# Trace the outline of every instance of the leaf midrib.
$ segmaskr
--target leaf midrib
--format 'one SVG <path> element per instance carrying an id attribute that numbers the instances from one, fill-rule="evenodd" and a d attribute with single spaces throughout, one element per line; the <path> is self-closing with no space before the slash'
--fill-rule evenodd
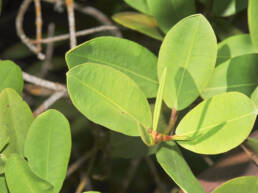
<path id="1" fill-rule="evenodd" d="M 73 55 L 78 57 L 85 58 L 89 60 L 91 60 L 91 62 L 93 61 L 97 63 L 109 65 L 115 67 L 124 71 L 130 73 L 135 76 L 140 78 L 158 85 L 158 81 L 156 81 L 140 74 L 135 73 L 135 72 L 128 69 L 120 66 L 118 65 L 113 64 L 109 62 L 104 61 L 95 59 L 94 57 L 94 59 L 90 57 L 87 56 L 87 57 L 82 56 L 74 53 L 70 53 Z"/>
<path id="2" fill-rule="evenodd" d="M 217 126 L 225 122 L 227 124 L 229 122 L 231 122 L 239 120 L 249 116 L 249 115 L 256 114 L 258 113 L 256 111 L 252 111 L 252 112 L 244 114 L 235 118 L 230 119 L 228 120 L 222 121 L 218 123 L 211 125 L 201 128 L 198 129 L 198 133 L 203 132 L 204 132 L 204 131 Z M 178 135 L 176 136 L 185 136 L 192 135 L 197 131 L 195 130 L 190 132 L 189 132 Z"/>
<path id="3" fill-rule="evenodd" d="M 86 87 L 94 92 L 98 95 L 105 99 L 107 101 L 115 106 L 123 112 L 124 112 L 131 118 L 135 121 L 137 122 L 141 122 L 137 120 L 137 118 L 125 109 L 119 104 L 114 101 L 110 98 L 106 96 L 102 93 L 89 85 L 86 83 L 82 81 L 78 78 L 77 77 L 70 74 L 70 77 L 72 77 L 82 84 L 82 85 L 86 86 Z"/>
<path id="4" fill-rule="evenodd" d="M 195 30 L 193 36 L 191 45 L 188 51 L 187 57 L 184 64 L 183 65 L 183 73 L 181 77 L 177 88 L 178 92 L 178 95 L 176 96 L 180 96 L 180 93 L 182 89 L 182 84 L 186 70 L 187 67 L 189 63 L 190 59 L 191 58 L 194 45 L 194 43 L 196 39 L 197 34 L 201 19 L 202 18 L 199 18 L 198 23 L 195 28 Z"/>

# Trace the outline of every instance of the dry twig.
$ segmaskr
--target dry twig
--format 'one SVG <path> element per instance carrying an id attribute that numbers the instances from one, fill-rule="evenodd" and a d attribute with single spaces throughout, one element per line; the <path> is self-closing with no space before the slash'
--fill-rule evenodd
<path id="1" fill-rule="evenodd" d="M 29 6 L 32 1 L 33 0 L 24 0 L 21 5 L 18 12 L 16 19 L 16 28 L 17 34 L 20 38 L 23 43 L 34 53 L 37 55 L 40 60 L 44 60 L 45 56 L 44 54 L 38 51 L 38 48 L 33 45 L 30 40 L 25 34 L 23 28 L 23 24 L 24 16 Z"/>
<path id="2" fill-rule="evenodd" d="M 118 29 L 115 26 L 105 25 L 101 26 L 92 28 L 79 31 L 74 34 L 78 37 L 91 34 L 103 31 L 112 31 Z M 61 41 L 66 40 L 70 38 L 70 35 L 68 34 L 63 34 L 65 35 L 54 36 L 56 37 L 46 38 L 41 40 L 41 43 L 48 43 Z M 32 41 L 33 44 L 39 43 L 36 41 Z"/>
<path id="3" fill-rule="evenodd" d="M 46 50 L 46 56 L 45 60 L 42 65 L 40 73 L 40 77 L 44 77 L 47 73 L 49 69 L 49 65 L 50 66 L 53 55 L 54 49 L 54 44 L 53 42 L 49 42 L 47 45 Z M 49 23 L 48 30 L 48 37 L 50 37 L 50 38 L 54 36 L 55 30 L 55 26 L 52 22 L 50 25 Z M 41 40 L 40 38 L 39 42 Z"/>
<path id="4" fill-rule="evenodd" d="M 66 91 L 62 91 L 60 92 L 56 92 L 52 95 L 39 106 L 33 113 L 36 118 L 39 114 L 40 114 L 46 110 L 58 100 L 64 96 L 66 95 Z"/>
<path id="5" fill-rule="evenodd" d="M 36 22 L 35 20 L 36 26 L 36 38 L 39 43 L 37 43 L 37 51 L 40 52 L 41 50 L 41 45 L 40 41 L 42 37 L 42 20 L 41 5 L 40 0 L 34 0 L 35 9 L 36 15 Z"/>
<path id="6" fill-rule="evenodd" d="M 71 48 L 75 47 L 77 43 L 76 36 L 75 31 L 76 33 L 75 27 L 75 23 L 74 8 L 74 4 L 73 0 L 66 0 L 66 4 L 68 16 L 69 25 L 70 41 L 70 46 Z"/>
<path id="7" fill-rule="evenodd" d="M 243 150 L 250 159 L 251 160 L 254 162 L 257 167 L 258 167 L 258 159 L 254 153 L 248 149 L 245 145 L 242 144 L 240 145 Z"/>
<path id="8" fill-rule="evenodd" d="M 39 86 L 54 90 L 55 91 L 65 91 L 65 93 L 67 89 L 66 89 L 65 85 L 61 85 L 63 84 L 53 82 L 39 78 L 35 76 L 29 74 L 25 72 L 23 72 L 23 79 L 28 82 Z"/>

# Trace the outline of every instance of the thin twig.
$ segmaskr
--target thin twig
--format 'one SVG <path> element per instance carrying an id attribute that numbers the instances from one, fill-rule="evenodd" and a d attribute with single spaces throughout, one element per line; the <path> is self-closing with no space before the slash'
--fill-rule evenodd
<path id="1" fill-rule="evenodd" d="M 122 37 L 122 34 L 117 26 L 113 25 L 113 23 L 112 22 L 104 13 L 97 9 L 93 7 L 89 6 L 85 7 L 75 2 L 74 3 L 74 9 L 84 14 L 89 15 L 93 17 L 101 23 L 107 25 L 112 25 L 115 27 L 114 31 L 111 31 L 111 32 L 114 36 L 121 37 Z M 45 2 L 52 3 L 57 3 L 58 0 L 44 0 Z"/>
<path id="2" fill-rule="evenodd" d="M 204 161 L 209 165 L 207 166 L 211 166 L 210 167 L 214 165 L 214 161 L 207 155 L 203 155 L 200 157 L 202 157 Z"/>
<path id="3" fill-rule="evenodd" d="M 51 62 L 53 55 L 54 50 L 54 46 L 53 42 L 49 42 L 47 45 L 46 50 L 46 56 L 45 60 L 42 65 L 40 73 L 40 77 L 44 77 L 47 73 L 50 67 Z M 48 27 L 48 37 L 53 37 L 55 32 L 55 27 L 54 23 L 50 23 Z"/>
<path id="4" fill-rule="evenodd" d="M 133 178 L 142 159 L 140 158 L 138 159 L 134 159 L 131 161 L 131 165 L 128 169 L 128 171 L 125 179 L 122 183 L 122 188 L 123 188 L 122 192 L 125 193 L 126 193 L 129 186 Z"/>
<path id="5" fill-rule="evenodd" d="M 75 21 L 74 8 L 74 4 L 73 0 L 66 0 L 66 4 L 68 17 L 69 25 L 70 41 L 70 47 L 72 48 L 76 46 L 77 42 L 75 32 L 76 32 L 75 27 Z"/>
<path id="6" fill-rule="evenodd" d="M 36 96 L 48 96 L 52 95 L 55 91 L 54 90 L 43 87 L 37 85 L 31 84 L 25 84 L 24 86 L 24 90 L 25 90 L 30 94 Z"/>
<path id="7" fill-rule="evenodd" d="M 242 144 L 240 145 L 241 147 L 249 158 L 254 162 L 257 167 L 258 167 L 258 159 L 254 153 L 248 149 L 245 145 Z"/>
<path id="8" fill-rule="evenodd" d="M 83 177 L 77 188 L 75 193 L 81 193 L 84 189 L 86 185 L 89 178 L 89 176 L 93 168 L 96 157 L 98 150 L 98 145 L 95 143 L 91 158 L 87 171 L 83 176 Z"/>
<path id="9" fill-rule="evenodd" d="M 46 110 L 58 100 L 64 96 L 66 95 L 66 91 L 62 91 L 60 92 L 56 92 L 52 95 L 39 106 L 33 113 L 36 118 L 39 114 L 40 114 Z"/>
<path id="10" fill-rule="evenodd" d="M 76 3 L 75 2 L 74 7 L 75 9 L 80 12 L 91 16 L 97 19 L 100 23 L 108 25 L 113 25 L 112 21 L 103 13 L 99 10 L 95 8 L 90 6 L 84 7 Z M 120 31 L 118 27 L 115 27 L 117 28 L 113 31 L 110 32 L 115 36 L 120 37 L 122 37 L 122 33 Z"/>
<path id="11" fill-rule="evenodd" d="M 154 178 L 154 182 L 155 181 L 157 186 L 160 191 L 161 192 L 166 193 L 168 192 L 166 187 L 165 184 L 162 183 L 162 180 L 161 180 L 157 170 L 154 163 L 153 162 L 150 158 L 151 157 L 146 157 L 145 160 L 147 163 L 149 167 Z"/>
<path id="12" fill-rule="evenodd" d="M 25 72 L 23 72 L 23 79 L 28 82 L 39 86 L 51 89 L 57 91 L 64 91 L 66 92 L 67 90 L 64 84 L 63 86 L 62 84 L 53 82 L 39 78 L 35 76 L 29 74 Z"/>
<path id="13" fill-rule="evenodd" d="M 44 54 L 38 51 L 37 47 L 36 47 L 31 43 L 29 38 L 25 35 L 23 28 L 23 24 L 24 16 L 29 6 L 32 1 L 33 0 L 24 0 L 21 5 L 18 11 L 18 13 L 16 19 L 16 28 L 17 34 L 20 38 L 23 43 L 34 53 L 35 53 L 40 60 L 44 60 L 45 56 Z"/>
<path id="14" fill-rule="evenodd" d="M 92 28 L 79 31 L 75 33 L 76 37 L 78 37 L 91 34 L 103 31 L 112 31 L 118 29 L 115 26 L 105 25 L 101 26 Z M 70 35 L 68 34 L 63 34 L 65 35 L 61 35 L 50 38 L 46 38 L 41 40 L 41 43 L 45 43 L 56 42 L 66 40 L 70 38 Z M 34 44 L 38 43 L 38 42 L 34 40 L 34 41 L 31 42 Z"/>
<path id="15" fill-rule="evenodd" d="M 40 41 L 42 37 L 42 22 L 43 24 L 42 20 L 41 5 L 40 0 L 34 0 L 35 9 L 36 17 L 36 22 L 35 20 L 36 26 L 36 38 L 39 43 L 37 43 L 37 51 L 40 52 L 42 48 L 41 49 L 41 45 Z"/>
<path id="16" fill-rule="evenodd" d="M 66 177 L 67 178 L 82 166 L 85 162 L 86 161 L 90 158 L 93 152 L 93 151 L 89 152 L 86 153 L 73 163 L 68 169 Z"/>
<path id="17" fill-rule="evenodd" d="M 61 98 L 66 95 L 66 91 L 62 91 L 60 92 L 56 92 L 53 94 L 38 107 L 33 113 L 34 117 L 36 117 L 40 114 L 46 110 L 57 101 Z"/>

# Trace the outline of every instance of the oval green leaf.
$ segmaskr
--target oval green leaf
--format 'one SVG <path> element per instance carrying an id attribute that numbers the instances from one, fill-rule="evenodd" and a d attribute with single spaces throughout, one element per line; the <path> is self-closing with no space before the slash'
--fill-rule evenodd
<path id="1" fill-rule="evenodd" d="M 132 136 L 139 136 L 138 127 L 139 122 L 145 129 L 150 128 L 152 124 L 151 111 L 145 96 L 136 83 L 123 73 L 108 66 L 99 64 L 89 63 L 76 66 L 67 73 L 67 79 L 68 91 L 72 101 L 76 108 L 89 119 L 94 122 L 115 131 Z"/>
<path id="2" fill-rule="evenodd" d="M 187 149 L 194 152 L 204 154 L 219 154 L 228 151 L 242 143 L 249 135 L 252 129 L 258 112 L 253 101 L 249 99 L 246 95 L 236 92 L 229 92 L 218 95 L 204 101 L 198 105 L 183 118 L 176 129 L 176 137 L 186 139 L 182 141 L 178 141 L 178 144 Z"/>
<path id="3" fill-rule="evenodd" d="M 67 168 L 70 156 L 71 148 L 71 138 L 70 127 L 68 122 L 66 118 L 59 112 L 55 110 L 48 110 L 37 117 L 33 122 L 29 130 L 26 141 L 24 153 L 30 167 L 35 174 L 41 178 L 51 183 L 54 187 L 54 193 L 59 193 L 66 175 Z"/>
<path id="4" fill-rule="evenodd" d="M 212 12 L 215 14 L 213 15 L 225 17 L 231 16 L 247 8 L 248 2 L 247 0 L 222 0 L 224 1 L 218 0 L 214 0 L 213 3 L 212 8 Z"/>
<path id="5" fill-rule="evenodd" d="M 195 177 L 192 172 L 177 146 L 174 142 L 170 141 L 171 142 L 163 143 L 161 144 L 160 148 L 156 154 L 157 160 L 161 166 L 165 171 L 174 181 L 185 193 L 205 193 L 204 189 L 202 187 L 198 181 Z"/>
<path id="6" fill-rule="evenodd" d="M 228 181 L 220 186 L 215 190 L 211 193 L 245 193 L 243 192 L 250 193 L 257 193 L 258 185 L 258 177 L 254 176 L 245 176 L 241 177 L 235 178 L 229 181 Z"/>
<path id="7" fill-rule="evenodd" d="M 151 16 L 145 15 L 140 13 L 130 12 L 121 12 L 123 13 L 118 13 L 112 16 L 113 20 L 118 23 L 130 29 L 137 31 L 155 39 L 160 40 L 164 39 L 163 38 L 163 34 L 160 31 L 158 27 L 157 21 Z"/>
<path id="8" fill-rule="evenodd" d="M 126 3 L 135 9 L 143 13 L 150 15 L 150 12 L 148 7 L 147 0 L 125 0 Z"/>
<path id="9" fill-rule="evenodd" d="M 0 133 L 5 133 L 8 135 L 9 139 L 9 143 L 8 145 L 2 153 L 8 157 L 8 156 L 13 153 L 17 153 L 23 156 L 25 140 L 30 126 L 34 118 L 32 113 L 29 107 L 26 102 L 24 102 L 20 96 L 12 89 L 8 88 L 3 90 L 0 94 Z"/>
<path id="10" fill-rule="evenodd" d="M 3 60 L 5 61 L 0 61 L 0 92 L 5 88 L 11 88 L 15 90 L 20 94 L 22 93 L 23 85 L 24 84 L 23 79 L 22 72 L 18 65 L 17 66 L 14 62 L 7 60 Z"/>
<path id="11" fill-rule="evenodd" d="M 158 74 L 160 78 L 164 68 L 168 69 L 164 93 L 164 99 L 166 103 L 170 108 L 174 108 L 177 110 L 182 110 L 188 106 L 199 96 L 201 91 L 207 84 L 213 72 L 215 64 L 217 52 L 217 46 L 215 34 L 208 21 L 201 15 L 193 15 L 182 20 L 173 27 L 167 34 L 163 42 L 159 53 L 158 64 Z"/>
<path id="12" fill-rule="evenodd" d="M 195 13 L 195 1 L 193 0 L 147 0 L 151 15 L 156 19 L 160 27 L 164 33 L 167 33 L 173 25 L 174 25 L 181 19 Z"/>
<path id="13" fill-rule="evenodd" d="M 90 62 L 102 64 L 112 67 L 126 74 L 136 82 L 144 92 L 147 97 L 155 97 L 157 93 L 158 86 L 157 73 L 157 57 L 147 49 L 136 43 L 128 40 L 119 38 L 111 37 L 100 37 L 91 40 L 82 44 L 71 50 L 66 53 L 66 61 L 69 68 L 71 68 L 79 64 Z"/>
<path id="14" fill-rule="evenodd" d="M 220 65 L 216 68 L 211 80 L 203 91 L 202 96 L 205 99 L 209 98 L 218 94 L 231 91 L 237 91 L 245 94 L 250 97 L 252 93 L 258 84 L 257 74 L 258 72 L 258 54 L 249 54 L 245 55 L 239 56 L 227 61 Z"/>
<path id="15" fill-rule="evenodd" d="M 254 45 L 253 45 L 249 34 L 242 34 L 240 35 L 236 35 L 229 38 L 228 38 L 220 43 L 219 43 L 218 47 L 218 51 L 216 65 L 217 66 L 222 63 L 237 56 L 245 55 L 246 54 L 257 53 L 257 51 Z"/>
<path id="16" fill-rule="evenodd" d="M 257 21 L 258 15 L 258 4 L 257 0 L 249 0 L 248 3 L 248 22 L 250 34 L 252 40 L 257 49 L 258 49 L 258 25 Z"/>
<path id="17" fill-rule="evenodd" d="M 17 154 L 13 154 L 7 161 L 6 163 L 5 172 L 6 179 L 8 187 L 11 193 L 19 193 L 23 192 L 30 193 L 53 193 L 53 186 L 47 182 L 43 180 L 34 174 L 29 167 L 25 160 L 18 155 Z"/>

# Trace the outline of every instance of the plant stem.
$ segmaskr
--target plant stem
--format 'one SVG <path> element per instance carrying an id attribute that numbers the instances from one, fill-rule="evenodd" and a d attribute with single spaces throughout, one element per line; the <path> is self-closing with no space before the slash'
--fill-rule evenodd
<path id="1" fill-rule="evenodd" d="M 167 129 L 170 133 L 170 135 L 173 135 L 174 131 L 174 129 L 178 114 L 175 108 L 172 108 L 172 109 L 169 122 L 168 129 Z"/>

